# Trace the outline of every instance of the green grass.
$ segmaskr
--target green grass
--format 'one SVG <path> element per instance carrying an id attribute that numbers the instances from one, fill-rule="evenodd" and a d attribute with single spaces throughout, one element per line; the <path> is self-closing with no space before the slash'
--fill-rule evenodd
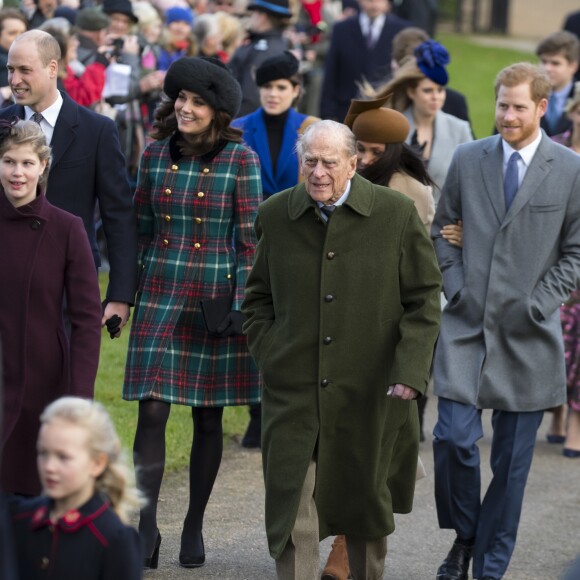
<path id="1" fill-rule="evenodd" d="M 467 99 L 474 132 L 478 139 L 490 135 L 494 126 L 494 93 L 493 88 L 494 80 L 498 72 L 507 65 L 521 61 L 537 62 L 535 55 L 531 53 L 502 48 L 492 48 L 484 47 L 472 41 L 468 37 L 451 34 L 441 34 L 436 37 L 448 50 L 451 56 L 451 60 L 448 70 L 450 79 L 449 86 L 465 94 Z"/>
<path id="2" fill-rule="evenodd" d="M 449 69 L 452 87 L 464 93 L 467 97 L 474 131 L 479 138 L 489 135 L 494 125 L 494 106 L 493 81 L 498 71 L 508 64 L 522 60 L 536 61 L 532 54 L 499 48 L 483 48 L 465 37 L 449 34 L 442 34 L 437 37 L 448 49 L 452 57 Z M 106 332 L 103 333 L 100 362 L 96 388 L 96 398 L 105 404 L 112 416 L 125 448 L 131 450 L 137 419 L 137 402 L 122 401 L 122 388 L 129 329 L 125 328 L 120 339 L 111 340 Z M 166 435 L 167 454 L 167 468 L 171 470 L 187 466 L 192 435 L 192 425 L 190 409 L 179 405 L 173 405 Z M 247 407 L 227 407 L 224 413 L 224 438 L 228 439 L 243 434 L 248 420 Z M 101 275 L 101 285 L 104 290 L 105 276 Z"/>
<path id="3" fill-rule="evenodd" d="M 101 355 L 96 385 L 95 398 L 104 404 L 112 417 L 124 447 L 130 457 L 137 422 L 138 402 L 122 401 L 122 388 L 129 333 L 129 327 L 124 328 L 121 338 L 111 340 L 107 332 L 103 330 L 101 345 Z M 166 466 L 168 470 L 178 469 L 188 464 L 192 437 L 192 424 L 190 407 L 173 404 L 166 434 Z M 249 418 L 247 407 L 227 407 L 224 412 L 223 426 L 224 430 L 224 440 L 243 434 Z M 100 280 L 102 295 L 106 284 L 107 276 L 101 273 Z"/>

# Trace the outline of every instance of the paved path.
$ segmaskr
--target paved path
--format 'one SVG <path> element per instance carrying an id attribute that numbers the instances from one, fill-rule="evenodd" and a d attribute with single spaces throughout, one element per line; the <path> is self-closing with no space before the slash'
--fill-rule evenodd
<path id="1" fill-rule="evenodd" d="M 163 537 L 159 570 L 146 572 L 145 580 L 174 579 L 266 580 L 275 578 L 274 565 L 268 554 L 263 522 L 263 489 L 260 452 L 244 450 L 233 442 L 226 449 L 214 491 L 207 509 L 204 535 L 207 555 L 206 566 L 193 570 L 181 569 L 177 562 L 181 524 L 186 508 L 188 490 L 186 472 L 170 474 L 164 482 L 159 507 L 159 525 Z M 517 547 L 505 580 L 559 580 L 568 563 L 580 552 L 580 461 L 563 458 L 559 446 L 548 445 L 544 440 L 549 416 L 541 427 L 527 490 Z M 397 517 L 397 531 L 390 537 L 385 580 L 434 580 L 436 569 L 450 546 L 454 534 L 438 530 L 433 495 L 433 465 L 430 441 L 423 444 L 421 454 L 429 475 L 417 484 L 414 510 L 411 515 Z M 488 460 L 490 439 L 489 415 L 485 413 L 485 437 L 481 444 L 484 484 L 489 480 Z M 427 407 L 427 432 L 431 432 L 435 419 L 435 399 L 431 398 Z M 327 538 L 321 545 L 322 558 L 326 558 L 330 542 Z"/>

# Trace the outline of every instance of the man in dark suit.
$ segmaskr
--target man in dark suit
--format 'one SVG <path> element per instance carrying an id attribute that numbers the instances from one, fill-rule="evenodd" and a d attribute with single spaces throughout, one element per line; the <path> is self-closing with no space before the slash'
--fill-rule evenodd
<path id="1" fill-rule="evenodd" d="M 410 23 L 390 13 L 389 0 L 360 0 L 361 14 L 336 23 L 333 28 L 329 50 L 326 58 L 320 108 L 321 117 L 342 122 L 349 108 L 351 99 L 355 97 L 358 91 L 357 84 L 365 80 L 373 84 L 380 83 L 387 79 L 391 72 L 391 48 L 393 37 Z"/>
<path id="2" fill-rule="evenodd" d="M 536 53 L 541 62 L 541 66 L 549 76 L 552 89 L 546 113 L 541 120 L 541 127 L 550 136 L 556 135 L 571 129 L 571 122 L 564 110 L 567 100 L 574 95 L 574 76 L 578 69 L 580 54 L 580 41 L 572 32 L 558 31 L 543 39 L 537 46 Z"/>
<path id="3" fill-rule="evenodd" d="M 443 187 L 432 230 L 447 300 L 433 364 L 435 393 L 438 397 L 438 420 L 434 429 L 435 497 L 440 528 L 456 530 L 457 539 L 437 573 L 437 580 L 465 580 L 473 557 L 473 579 L 498 580 L 504 577 L 514 550 L 526 483 L 532 461 L 537 432 L 545 410 L 566 402 L 566 379 L 559 307 L 580 282 L 580 156 L 552 141 L 540 128 L 540 121 L 546 110 L 551 83 L 543 70 L 528 63 L 517 63 L 501 71 L 495 81 L 497 135 L 457 147 Z M 481 500 L 481 480 L 478 441 L 483 437 L 481 409 L 492 409 L 491 481 Z M 451 244 L 440 236 L 442 226 L 463 220 L 464 234 L 462 248 Z"/>
<path id="4" fill-rule="evenodd" d="M 47 197 L 54 205 L 82 218 L 92 248 L 96 266 L 101 264 L 96 240 L 95 209 L 98 202 L 109 253 L 110 273 L 103 322 L 117 315 L 121 320 L 112 335 L 118 336 L 129 318 L 129 308 L 134 299 L 137 275 L 137 245 L 136 222 L 125 165 L 115 125 L 110 119 L 79 106 L 67 96 L 57 90 L 58 63 L 60 59 L 60 50 L 55 39 L 44 31 L 32 30 L 19 36 L 11 46 L 8 57 L 8 79 L 16 104 L 0 111 L 0 118 L 18 117 L 30 120 L 36 114 L 41 114 L 41 118 L 36 118 L 50 143 L 53 157 L 47 185 Z"/>

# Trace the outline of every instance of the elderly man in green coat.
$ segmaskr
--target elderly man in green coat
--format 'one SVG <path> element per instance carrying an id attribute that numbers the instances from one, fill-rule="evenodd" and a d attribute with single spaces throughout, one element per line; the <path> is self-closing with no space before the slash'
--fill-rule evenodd
<path id="1" fill-rule="evenodd" d="M 266 527 L 269 545 L 279 579 L 313 580 L 319 577 L 319 540 L 338 533 L 346 536 L 352 576 L 357 580 L 382 578 L 386 553 L 386 536 L 394 530 L 393 511 L 411 511 L 418 450 L 418 418 L 415 398 L 425 392 L 439 323 L 440 276 L 431 242 L 410 199 L 388 188 L 377 186 L 355 174 L 356 162 L 355 137 L 345 125 L 323 120 L 308 128 L 297 144 L 305 182 L 273 196 L 261 205 L 255 227 L 259 241 L 242 308 L 248 318 L 244 327 L 251 352 L 264 375 L 262 451 L 266 493 Z"/>

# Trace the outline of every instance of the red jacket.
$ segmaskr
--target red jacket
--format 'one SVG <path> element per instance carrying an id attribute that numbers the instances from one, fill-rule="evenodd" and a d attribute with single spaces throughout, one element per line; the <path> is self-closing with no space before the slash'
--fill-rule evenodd
<path id="1" fill-rule="evenodd" d="M 90 106 L 100 101 L 105 83 L 105 74 L 106 68 L 102 63 L 96 62 L 87 66 L 80 78 L 76 76 L 71 68 L 67 64 L 67 74 L 63 81 L 63 85 L 67 93 L 74 101 L 83 106 Z"/>

